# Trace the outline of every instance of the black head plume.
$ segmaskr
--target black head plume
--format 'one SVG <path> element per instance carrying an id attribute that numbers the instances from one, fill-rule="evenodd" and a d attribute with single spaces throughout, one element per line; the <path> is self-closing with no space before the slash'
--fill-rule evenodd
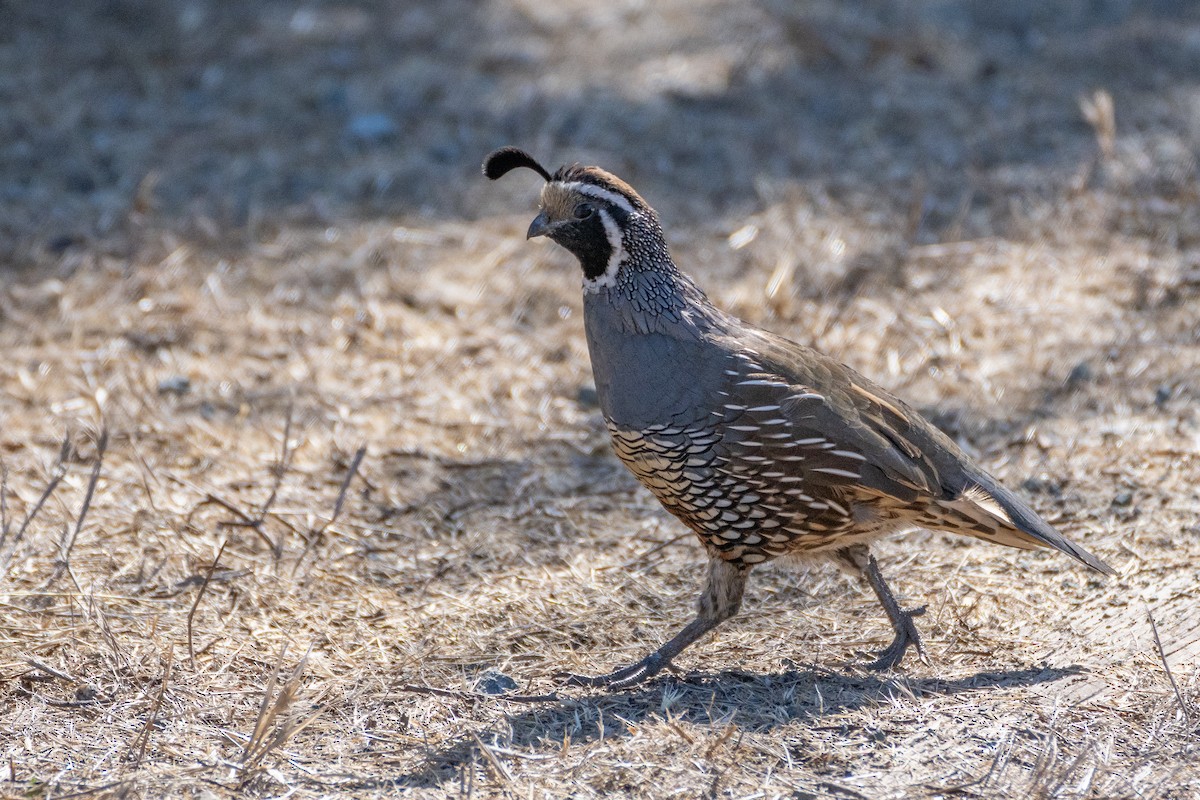
<path id="1" fill-rule="evenodd" d="M 483 173 L 488 179 L 496 180 L 515 168 L 525 167 L 536 172 L 546 181 L 550 182 L 552 178 L 549 172 L 529 154 L 518 148 L 511 146 L 506 146 L 494 151 L 487 156 L 483 164 Z"/>

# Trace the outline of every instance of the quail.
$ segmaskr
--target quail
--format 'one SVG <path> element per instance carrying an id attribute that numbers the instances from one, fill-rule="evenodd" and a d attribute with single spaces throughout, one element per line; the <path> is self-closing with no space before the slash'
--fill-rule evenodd
<path id="1" fill-rule="evenodd" d="M 1108 565 L 1054 529 L 908 405 L 848 367 L 812 349 L 753 326 L 718 309 L 671 258 L 657 214 L 627 182 L 595 166 L 566 165 L 551 174 L 525 151 L 507 146 L 488 155 L 482 171 L 494 181 L 515 168 L 530 168 L 544 179 L 539 208 L 526 237 L 546 236 L 575 255 L 582 269 L 586 337 L 600 405 L 616 454 L 661 504 L 699 537 L 709 556 L 708 574 L 695 618 L 670 640 L 638 662 L 600 677 L 571 676 L 573 683 L 622 689 L 656 675 L 685 648 L 738 612 L 748 575 L 756 565 L 784 555 L 822 554 L 865 578 L 883 606 L 896 636 L 869 666 L 880 670 L 897 666 L 911 645 L 926 659 L 913 619 L 925 609 L 903 610 L 886 584 L 868 544 L 886 534 L 916 528 L 962 534 L 1017 548 L 1053 547 L 1101 573 L 1114 573 Z"/>

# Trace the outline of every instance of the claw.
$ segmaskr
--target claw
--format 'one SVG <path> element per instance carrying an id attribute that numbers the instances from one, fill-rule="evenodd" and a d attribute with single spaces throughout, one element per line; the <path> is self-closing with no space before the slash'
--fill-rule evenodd
<path id="1" fill-rule="evenodd" d="M 620 690 L 636 685 L 654 676 L 667 665 L 655 652 L 640 661 L 605 675 L 595 676 L 589 676 L 574 674 L 567 674 L 563 676 L 567 685 Z"/>
<path id="2" fill-rule="evenodd" d="M 923 606 L 918 608 L 899 612 L 899 619 L 894 622 L 896 636 L 888 647 L 879 653 L 877 659 L 866 665 L 867 670 L 880 671 L 891 669 L 900 664 L 909 646 L 914 646 L 922 663 L 929 664 L 922 642 L 913 621 L 915 617 L 923 615 L 927 609 Z"/>
<path id="3" fill-rule="evenodd" d="M 671 639 L 640 661 L 606 675 L 590 676 L 567 674 L 565 678 L 568 685 L 621 690 L 631 687 L 651 678 L 670 665 L 673 659 L 688 646 L 737 612 L 750 568 L 714 556 L 710 561 L 709 578 L 699 604 L 698 615 Z"/>

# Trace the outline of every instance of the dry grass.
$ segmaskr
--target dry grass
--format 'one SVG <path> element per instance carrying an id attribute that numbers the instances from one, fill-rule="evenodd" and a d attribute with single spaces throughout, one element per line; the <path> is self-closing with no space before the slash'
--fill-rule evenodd
<path id="1" fill-rule="evenodd" d="M 47 4 L 17 4 L 0 40 L 0 682 L 0 793 L 16 796 L 453 796 L 1190 798 L 1200 793 L 1200 617 L 1195 600 L 1200 552 L 1200 211 L 1194 154 L 1200 144 L 1200 21 L 1193 10 L 1097 11 L 1092 3 L 1037 4 L 701 3 L 426 3 L 326 5 L 113 2 L 63 16 Z M 835 354 L 918 403 L 1057 525 L 1117 566 L 1119 577 L 1100 581 L 1063 559 L 915 532 L 881 546 L 881 562 L 908 603 L 930 606 L 921 623 L 933 663 L 875 676 L 856 666 L 890 634 L 869 592 L 820 567 L 768 566 L 751 583 L 745 613 L 679 659 L 678 673 L 619 694 L 560 689 L 556 672 L 608 670 L 641 655 L 688 619 L 703 555 L 611 456 L 590 392 L 576 271 L 564 252 L 522 241 L 536 187 L 517 180 L 486 186 L 476 171 L 486 149 L 507 142 L 620 170 L 662 211 L 677 258 L 726 308 Z"/>

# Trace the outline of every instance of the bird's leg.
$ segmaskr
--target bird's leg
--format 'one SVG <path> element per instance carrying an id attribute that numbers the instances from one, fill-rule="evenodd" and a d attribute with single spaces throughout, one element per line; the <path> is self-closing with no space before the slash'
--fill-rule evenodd
<path id="1" fill-rule="evenodd" d="M 908 610 L 902 609 L 885 581 L 876 561 L 865 545 L 855 545 L 838 551 L 837 555 L 845 562 L 855 567 L 867 580 L 883 607 L 896 634 L 891 644 L 879 654 L 876 660 L 866 666 L 873 670 L 887 670 L 899 665 L 910 645 L 915 646 L 919 657 L 923 663 L 929 663 L 913 619 L 925 613 L 925 607 Z"/>
<path id="2" fill-rule="evenodd" d="M 924 606 L 909 610 L 902 610 L 885 581 L 873 555 L 868 555 L 868 563 L 864 573 L 885 611 L 895 631 L 896 635 L 892 643 L 880 653 L 877 660 L 867 665 L 869 669 L 878 670 L 890 669 L 900 664 L 909 645 L 915 646 L 920 659 L 925 665 L 929 663 L 914 622 L 915 617 L 924 614 L 926 610 Z"/>
<path id="3" fill-rule="evenodd" d="M 673 659 L 688 646 L 738 612 L 750 567 L 733 564 L 714 556 L 710 562 L 707 583 L 699 599 L 697 616 L 674 637 L 639 662 L 605 675 L 592 677 L 577 675 L 568 675 L 567 684 L 574 685 L 623 689 L 651 678 L 670 664 Z"/>

